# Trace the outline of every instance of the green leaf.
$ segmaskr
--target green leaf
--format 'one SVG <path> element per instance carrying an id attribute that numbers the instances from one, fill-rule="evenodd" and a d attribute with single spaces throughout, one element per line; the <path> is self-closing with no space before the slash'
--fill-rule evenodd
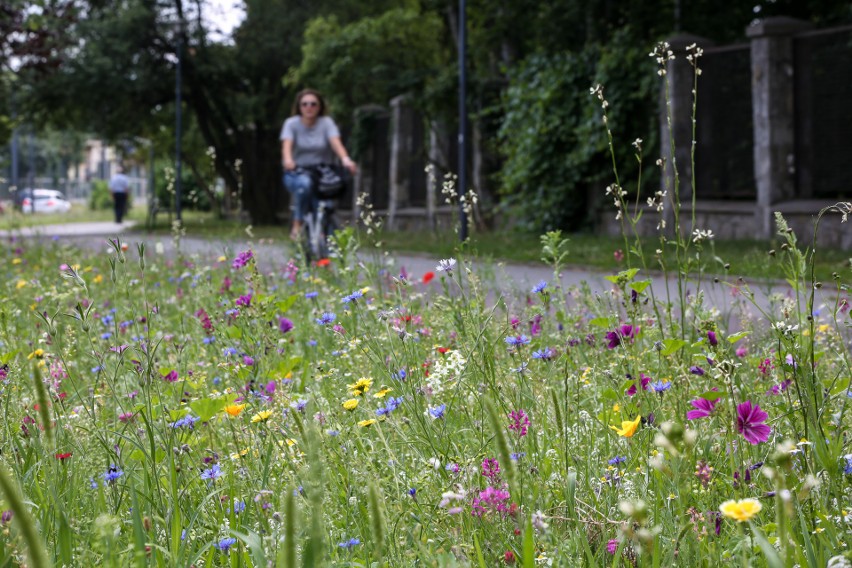
<path id="1" fill-rule="evenodd" d="M 184 407 L 172 410 L 169 410 L 170 421 L 175 421 L 179 420 L 185 416 L 189 413 L 189 408 Z"/>
<path id="2" fill-rule="evenodd" d="M 645 280 L 643 281 L 634 282 L 629 285 L 629 288 L 641 294 L 651 284 L 651 280 Z"/>
<path id="3" fill-rule="evenodd" d="M 614 389 L 610 388 L 606 388 L 601 394 L 601 395 L 604 399 L 613 400 L 618 400 L 618 395 Z"/>
<path id="4" fill-rule="evenodd" d="M 766 559 L 767 563 L 770 568 L 783 568 L 784 565 L 778 553 L 775 549 L 767 540 L 763 533 L 753 523 L 749 522 L 749 525 L 758 544 Z M 803 515 L 801 519 L 805 519 Z"/>
<path id="5" fill-rule="evenodd" d="M 615 324 L 614 318 L 606 317 L 601 317 L 590 320 L 589 324 L 593 326 L 605 328 L 611 327 Z"/>
<path id="6" fill-rule="evenodd" d="M 280 301 L 275 304 L 279 312 L 283 314 L 285 313 L 293 306 L 300 296 L 298 295 L 292 295 Z"/>
<path id="7" fill-rule="evenodd" d="M 715 391 L 708 391 L 698 395 L 698 397 L 706 400 L 713 401 L 719 399 L 725 399 L 728 395 L 727 393 Z"/>
<path id="8" fill-rule="evenodd" d="M 243 335 L 242 330 L 235 326 L 231 326 L 227 328 L 226 333 L 227 337 L 231 339 L 240 339 Z"/>
<path id="9" fill-rule="evenodd" d="M 741 331 L 727 337 L 727 341 L 732 344 L 737 342 L 750 334 L 750 331 Z"/>
<path id="10" fill-rule="evenodd" d="M 663 348 L 660 355 L 666 356 L 674 354 L 685 346 L 687 342 L 683 340 L 671 338 L 663 341 Z"/>
<path id="11" fill-rule="evenodd" d="M 198 416 L 201 422 L 208 422 L 226 406 L 226 400 L 223 398 L 212 399 L 208 398 L 204 398 L 190 403 L 190 407 Z"/>
<path id="12" fill-rule="evenodd" d="M 19 350 L 16 350 L 0 355 L 0 365 L 4 365 L 9 364 L 14 357 L 21 351 Z"/>
<path id="13" fill-rule="evenodd" d="M 231 534 L 243 542 L 249 550 L 252 558 L 252 562 L 254 566 L 266 566 L 267 564 L 262 541 L 259 535 L 249 530 L 245 533 L 240 532 L 232 529 Z"/>
<path id="14" fill-rule="evenodd" d="M 524 568 L 535 568 L 535 547 L 533 529 L 530 517 L 527 517 L 523 545 L 523 564 Z"/>
<path id="15" fill-rule="evenodd" d="M 302 357 L 297 356 L 295 357 L 291 357 L 287 360 L 282 362 L 278 365 L 277 372 L 282 377 L 288 374 L 296 367 L 302 362 Z"/>

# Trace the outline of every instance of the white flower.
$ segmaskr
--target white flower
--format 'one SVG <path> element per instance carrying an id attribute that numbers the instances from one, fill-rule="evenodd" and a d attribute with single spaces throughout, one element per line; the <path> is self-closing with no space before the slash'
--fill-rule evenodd
<path id="1" fill-rule="evenodd" d="M 453 257 L 448 259 L 441 259 L 436 269 L 437 271 L 442 272 L 450 272 L 456 267 L 457 261 Z"/>

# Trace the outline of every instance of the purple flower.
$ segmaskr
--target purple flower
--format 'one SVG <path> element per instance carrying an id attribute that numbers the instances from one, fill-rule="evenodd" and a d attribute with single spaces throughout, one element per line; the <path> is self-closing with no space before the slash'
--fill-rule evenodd
<path id="1" fill-rule="evenodd" d="M 170 371 L 170 372 L 165 375 L 161 377 L 167 382 L 174 382 L 178 381 L 179 377 L 177 371 L 173 370 Z"/>
<path id="2" fill-rule="evenodd" d="M 607 347 L 609 349 L 614 349 L 620 345 L 626 340 L 635 338 L 639 330 L 638 326 L 635 327 L 628 324 L 624 324 L 615 330 L 606 333 Z"/>
<path id="3" fill-rule="evenodd" d="M 108 469 L 103 475 L 104 481 L 110 484 L 114 484 L 117 479 L 123 475 L 123 471 L 113 464 Z"/>
<path id="4" fill-rule="evenodd" d="M 488 478 L 491 483 L 495 483 L 495 480 L 499 479 L 500 470 L 499 461 L 495 458 L 485 458 L 481 465 L 481 472 L 484 477 Z"/>
<path id="5" fill-rule="evenodd" d="M 640 382 L 642 390 L 648 390 L 648 386 L 651 381 L 651 377 L 646 376 L 642 373 L 640 373 Z M 637 392 L 637 388 L 635 382 L 624 392 L 628 396 L 634 396 Z M 629 374 L 627 378 L 632 378 Z"/>
<path id="6" fill-rule="evenodd" d="M 356 546 L 361 544 L 360 540 L 356 538 L 352 538 L 347 541 L 340 542 L 338 545 L 341 548 L 350 549 Z"/>
<path id="7" fill-rule="evenodd" d="M 753 405 L 750 400 L 737 406 L 737 424 L 738 430 L 746 439 L 750 443 L 755 445 L 766 441 L 771 432 L 771 428 L 763 423 L 767 420 L 768 416 L 757 404 Z"/>
<path id="8" fill-rule="evenodd" d="M 696 409 L 687 412 L 686 416 L 687 420 L 693 420 L 708 417 L 710 416 L 720 399 L 710 400 L 702 398 L 694 399 L 689 403 Z"/>
<path id="9" fill-rule="evenodd" d="M 704 370 L 700 367 L 696 366 L 692 366 L 691 368 L 690 366 L 690 373 L 696 375 L 701 376 L 705 374 Z"/>
<path id="10" fill-rule="evenodd" d="M 248 355 L 244 355 L 243 358 L 243 363 L 247 366 L 253 366 L 255 362 L 253 358 L 252 357 Z"/>
<path id="11" fill-rule="evenodd" d="M 437 407 L 428 409 L 429 415 L 435 420 L 439 419 L 443 419 L 446 409 L 446 404 L 442 404 Z"/>
<path id="12" fill-rule="evenodd" d="M 253 253 L 251 250 L 247 250 L 238 254 L 238 256 L 233 260 L 232 265 L 232 269 L 238 269 L 244 267 L 253 257 Z"/>
<path id="13" fill-rule="evenodd" d="M 515 347 L 513 346 L 524 345 L 529 344 L 531 340 L 528 336 L 522 334 L 522 335 L 506 337 L 505 342 L 510 346 Z"/>
<path id="14" fill-rule="evenodd" d="M 284 317 L 279 317 L 278 326 L 279 326 L 279 330 L 283 335 L 293 329 L 294 325 L 292 321 Z"/>
<path id="15" fill-rule="evenodd" d="M 788 387 L 792 384 L 792 380 L 786 380 L 778 384 L 771 387 L 767 394 L 774 395 L 778 395 L 786 391 Z"/>
<path id="16" fill-rule="evenodd" d="M 252 297 L 250 293 L 246 295 L 240 295 L 237 299 L 235 303 L 237 307 L 249 307 L 251 303 L 251 299 Z"/>
<path id="17" fill-rule="evenodd" d="M 797 369 L 797 363 L 794 358 L 792 354 L 787 354 L 785 358 L 785 363 L 790 366 L 794 369 Z"/>
<path id="18" fill-rule="evenodd" d="M 716 334 L 714 331 L 708 331 L 707 333 L 707 337 L 709 342 L 711 346 L 717 346 L 718 342 Z"/>

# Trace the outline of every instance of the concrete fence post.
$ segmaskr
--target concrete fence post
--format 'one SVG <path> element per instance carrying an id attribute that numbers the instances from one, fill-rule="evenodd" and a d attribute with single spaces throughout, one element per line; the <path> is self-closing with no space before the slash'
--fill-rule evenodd
<path id="1" fill-rule="evenodd" d="M 793 199 L 796 195 L 795 178 L 795 138 L 793 34 L 812 28 L 811 23 L 787 17 L 771 17 L 757 22 L 745 30 L 751 42 L 752 94 L 754 140 L 754 172 L 757 189 L 756 228 L 758 238 L 771 238 L 774 232 L 773 204 Z"/>
<path id="2" fill-rule="evenodd" d="M 390 100 L 391 114 L 391 129 L 389 179 L 389 195 L 387 227 L 394 231 L 397 227 L 397 215 L 400 208 L 407 207 L 410 203 L 411 191 L 408 168 L 413 150 L 413 129 L 414 111 L 405 95 L 400 95 Z"/>

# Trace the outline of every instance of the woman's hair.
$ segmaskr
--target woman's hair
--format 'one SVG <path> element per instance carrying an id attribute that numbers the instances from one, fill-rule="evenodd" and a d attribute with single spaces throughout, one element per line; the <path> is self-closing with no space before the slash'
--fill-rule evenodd
<path id="1" fill-rule="evenodd" d="M 319 105 L 318 116 L 324 116 L 326 112 L 326 104 L 322 95 L 318 91 L 308 88 L 298 92 L 295 98 L 291 111 L 293 115 L 301 115 L 301 101 L 304 96 L 308 95 L 312 95 L 317 98 Z"/>

